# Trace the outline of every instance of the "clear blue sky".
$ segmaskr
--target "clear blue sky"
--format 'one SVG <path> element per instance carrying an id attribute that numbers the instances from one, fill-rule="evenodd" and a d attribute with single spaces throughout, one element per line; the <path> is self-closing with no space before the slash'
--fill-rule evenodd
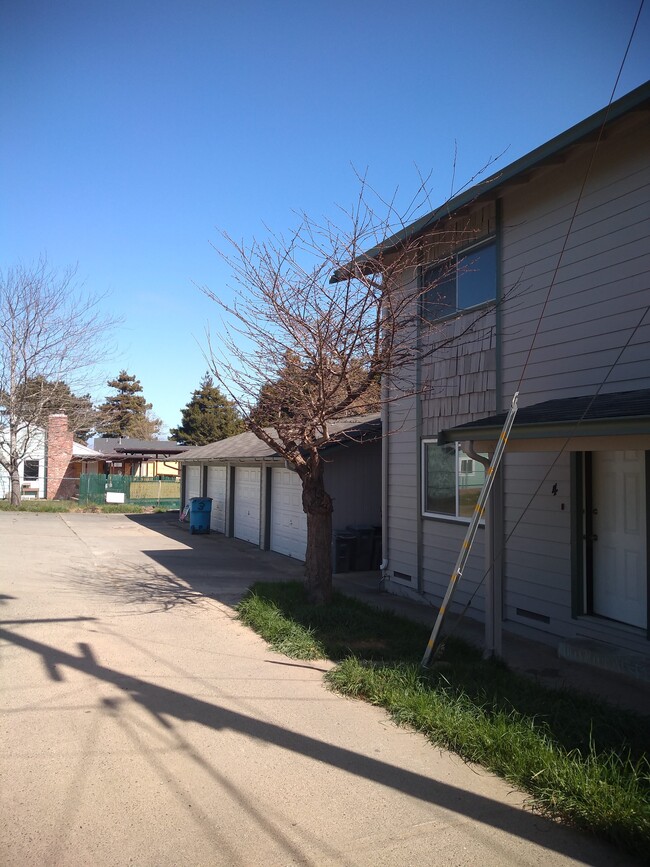
<path id="1" fill-rule="evenodd" d="M 201 348 L 206 321 L 217 322 L 217 310 L 194 286 L 202 283 L 219 290 L 230 274 L 212 248 L 222 229 L 241 239 L 264 235 L 265 224 L 280 232 L 295 222 L 292 211 L 301 209 L 317 217 L 353 200 L 358 185 L 350 165 L 368 171 L 373 185 L 385 193 L 416 188 L 417 171 L 431 172 L 435 205 L 449 196 L 455 145 L 458 150 L 456 185 L 461 185 L 497 153 L 507 152 L 490 171 L 509 163 L 608 103 L 641 0 L 404 0 L 400 4 L 383 0 L 154 0 L 4 0 L 0 6 L 0 268 L 46 256 L 56 268 L 78 263 L 78 275 L 90 290 L 111 293 L 105 305 L 125 318 L 117 334 L 119 352 L 103 376 L 114 375 L 123 367 L 140 378 L 146 397 L 167 426 L 174 426 L 207 367 Z M 650 5 L 647 1 L 615 96 L 622 95 L 650 78 Z M 102 398 L 110 389 L 100 386 L 95 396 Z"/>

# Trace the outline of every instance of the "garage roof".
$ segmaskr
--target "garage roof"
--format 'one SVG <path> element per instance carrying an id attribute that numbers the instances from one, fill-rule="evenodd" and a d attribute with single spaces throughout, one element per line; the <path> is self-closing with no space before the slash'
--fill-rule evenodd
<path id="1" fill-rule="evenodd" d="M 232 460 L 252 460 L 273 459 L 282 460 L 278 454 L 252 432 L 249 431 L 203 446 L 189 448 L 175 459 L 179 462 L 190 463 L 205 463 Z M 335 440 L 328 443 L 324 448 L 329 448 L 343 444 L 347 441 L 356 442 L 375 440 L 381 435 L 381 423 L 379 414 L 370 414 L 362 416 L 330 422 L 330 428 L 335 436 Z M 265 428 L 272 437 L 276 434 L 273 428 Z"/>

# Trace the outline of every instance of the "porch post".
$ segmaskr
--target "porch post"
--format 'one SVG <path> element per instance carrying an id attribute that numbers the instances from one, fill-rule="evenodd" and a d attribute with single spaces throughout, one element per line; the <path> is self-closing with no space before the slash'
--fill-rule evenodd
<path id="1" fill-rule="evenodd" d="M 502 656 L 502 629 L 503 595 L 502 555 L 503 521 L 502 474 L 500 469 L 489 497 L 486 513 L 485 536 L 485 558 L 486 580 L 485 605 L 485 639 L 484 658 L 497 657 Z"/>

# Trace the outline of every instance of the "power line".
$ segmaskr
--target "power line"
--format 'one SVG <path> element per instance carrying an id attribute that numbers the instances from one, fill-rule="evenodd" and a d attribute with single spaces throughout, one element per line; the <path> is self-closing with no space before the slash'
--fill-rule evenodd
<path id="1" fill-rule="evenodd" d="M 563 242 L 536 325 L 515 392 L 519 394 L 527 370 L 548 304 L 550 299 L 578 212 L 603 134 L 617 87 L 633 40 L 644 5 L 645 0 L 641 0 L 635 20 L 610 96 L 606 109 L 582 182 Z M 504 554 L 507 544 L 528 511 L 539 492 L 564 452 L 571 438 L 576 435 L 591 407 L 642 324 L 648 311 L 647 306 L 639 321 L 632 331 L 589 402 L 582 415 L 577 421 L 573 433 L 568 436 L 512 528 L 504 539 L 500 550 L 495 555 L 448 634 L 452 634 L 466 613 L 478 591 L 493 568 L 496 561 Z M 444 645 L 444 641 L 439 645 L 439 651 Z M 427 650 L 430 656 L 431 645 Z"/>

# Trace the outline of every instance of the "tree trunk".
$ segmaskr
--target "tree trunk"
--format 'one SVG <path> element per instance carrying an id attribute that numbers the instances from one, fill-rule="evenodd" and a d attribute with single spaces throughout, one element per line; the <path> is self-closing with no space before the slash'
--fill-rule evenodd
<path id="1" fill-rule="evenodd" d="M 12 506 L 20 507 L 21 501 L 21 491 L 19 467 L 19 462 L 17 454 L 18 447 L 15 429 L 12 418 L 9 422 L 9 467 L 10 489 L 10 501 Z"/>
<path id="2" fill-rule="evenodd" d="M 21 489 L 18 471 L 16 470 L 11 472 L 11 494 L 10 501 L 12 506 L 18 507 L 21 503 Z"/>
<path id="3" fill-rule="evenodd" d="M 302 494 L 303 508 L 307 516 L 307 545 L 305 567 L 305 585 L 309 601 L 315 604 L 326 604 L 331 601 L 332 591 L 332 574 L 331 551 L 332 529 L 332 501 L 324 486 L 323 467 L 318 453 L 311 456 L 304 473 L 301 473 L 303 489 Z"/>

